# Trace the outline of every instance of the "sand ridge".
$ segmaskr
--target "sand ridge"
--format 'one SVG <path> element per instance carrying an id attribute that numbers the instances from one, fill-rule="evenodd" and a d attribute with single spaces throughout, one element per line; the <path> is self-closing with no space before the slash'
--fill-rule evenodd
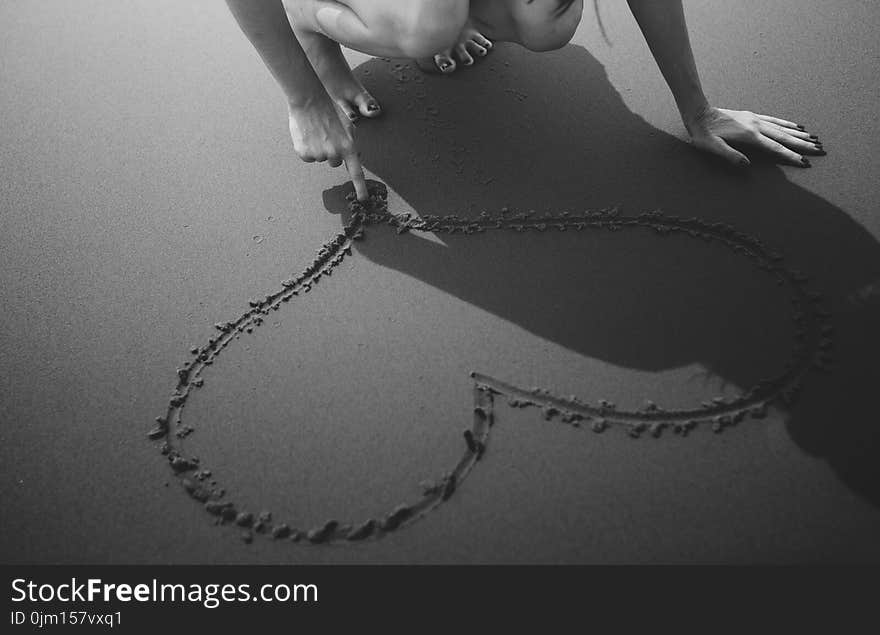
<path id="1" fill-rule="evenodd" d="M 483 458 L 496 417 L 495 396 L 504 396 L 511 407 L 541 409 L 544 418 L 577 427 L 587 425 L 595 434 L 617 427 L 635 439 L 647 434 L 659 438 L 667 429 L 683 437 L 700 426 L 719 433 L 747 419 L 763 420 L 773 404 L 790 405 L 798 398 L 806 375 L 812 370 L 828 372 L 832 364 L 833 327 L 824 297 L 809 288 L 809 277 L 801 271 L 787 267 L 782 254 L 766 247 L 759 238 L 740 232 L 730 225 L 668 215 L 656 210 L 623 216 L 618 209 L 540 215 L 503 208 L 498 215 L 483 212 L 476 220 L 451 215 L 414 218 L 411 214 L 395 214 L 388 211 L 387 188 L 382 182 L 369 182 L 370 199 L 365 205 L 348 196 L 351 218 L 340 233 L 319 249 L 314 261 L 299 275 L 283 282 L 281 290 L 250 302 L 250 309 L 234 320 L 215 324 L 218 334 L 202 346 L 189 350 L 194 357 L 177 369 L 177 384 L 164 415 L 158 417 L 147 437 L 160 444 L 160 450 L 185 492 L 215 517 L 216 524 L 239 528 L 243 542 L 251 543 L 256 534 L 303 544 L 354 543 L 377 538 L 416 522 L 450 499 L 478 461 Z M 266 315 L 313 288 L 351 253 L 353 242 L 365 239 L 365 228 L 381 225 L 395 228 L 397 235 L 412 231 L 477 234 L 496 229 L 523 232 L 602 230 L 616 232 L 631 228 L 649 228 L 661 237 L 677 231 L 734 251 L 774 278 L 781 291 L 790 294 L 795 331 L 791 357 L 779 373 L 767 376 L 734 398 L 716 397 L 692 409 L 667 410 L 651 401 L 639 410 L 625 410 L 600 397 L 595 406 L 575 396 L 561 397 L 544 388 L 521 388 L 479 372 L 473 372 L 473 422 L 462 432 L 465 448 L 456 465 L 435 481 L 422 483 L 422 495 L 415 502 L 399 505 L 380 518 L 371 518 L 358 523 L 331 520 L 310 529 L 298 529 L 285 522 L 273 523 L 271 511 L 253 512 L 234 502 L 197 457 L 187 456 L 182 446 L 194 429 L 182 419 L 188 395 L 204 386 L 203 373 L 233 341 L 261 326 Z"/>

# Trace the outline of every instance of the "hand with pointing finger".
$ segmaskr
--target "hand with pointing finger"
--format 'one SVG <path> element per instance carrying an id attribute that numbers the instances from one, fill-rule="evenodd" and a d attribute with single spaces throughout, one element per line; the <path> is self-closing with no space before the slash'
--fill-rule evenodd
<path id="1" fill-rule="evenodd" d="M 685 123 L 694 145 L 700 149 L 718 156 L 734 165 L 747 166 L 751 163 L 742 151 L 753 149 L 762 150 L 781 162 L 801 167 L 811 167 L 807 155 L 822 155 L 827 154 L 817 136 L 807 133 L 802 125 L 779 118 L 749 112 L 707 107 L 696 116 Z"/>
<path id="2" fill-rule="evenodd" d="M 303 105 L 288 104 L 290 133 L 297 155 L 305 162 L 328 162 L 331 167 L 338 167 L 344 163 L 351 177 L 358 200 L 364 201 L 368 199 L 368 194 L 364 172 L 356 150 L 354 134 L 355 128 L 354 123 L 340 111 L 327 94 L 323 92 L 321 96 L 311 99 Z"/>

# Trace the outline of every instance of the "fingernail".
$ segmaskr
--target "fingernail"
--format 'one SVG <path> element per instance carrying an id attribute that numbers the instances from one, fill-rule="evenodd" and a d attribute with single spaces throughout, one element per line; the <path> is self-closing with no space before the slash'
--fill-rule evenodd
<path id="1" fill-rule="evenodd" d="M 807 158 L 803 157 L 801 158 L 801 162 L 803 166 L 808 168 L 811 167 L 811 163 L 810 162 Z"/>
<path id="2" fill-rule="evenodd" d="M 823 149 L 822 148 L 818 148 L 818 156 L 823 156 L 827 155 L 827 152 Z"/>
<path id="3" fill-rule="evenodd" d="M 743 167 L 747 167 L 751 164 L 750 163 L 747 159 L 743 158 L 738 161 L 739 166 Z"/>
<path id="4" fill-rule="evenodd" d="M 805 131 L 805 127 L 803 125 L 797 124 L 797 128 L 802 131 Z"/>
<path id="5" fill-rule="evenodd" d="M 814 134 L 812 134 L 808 137 L 813 140 L 818 140 L 818 136 Z"/>
<path id="6" fill-rule="evenodd" d="M 367 107 L 368 111 L 373 112 L 379 111 L 379 107 L 377 103 L 372 102 L 370 103 L 369 103 Z"/>

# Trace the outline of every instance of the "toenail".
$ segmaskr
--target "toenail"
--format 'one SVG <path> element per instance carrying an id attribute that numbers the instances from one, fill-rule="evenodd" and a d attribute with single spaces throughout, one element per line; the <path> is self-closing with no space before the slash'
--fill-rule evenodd
<path id="1" fill-rule="evenodd" d="M 379 108 L 378 104 L 374 103 L 369 103 L 367 107 L 368 111 L 374 112 L 379 110 Z"/>

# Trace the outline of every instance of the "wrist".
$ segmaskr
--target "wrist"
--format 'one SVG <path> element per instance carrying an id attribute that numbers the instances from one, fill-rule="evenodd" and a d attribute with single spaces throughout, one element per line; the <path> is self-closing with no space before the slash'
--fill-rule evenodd
<path id="1" fill-rule="evenodd" d="M 688 132 L 691 132 L 692 128 L 705 119 L 706 115 L 710 112 L 712 108 L 706 99 L 704 97 L 691 101 L 685 104 L 679 104 L 679 110 L 681 118 Z"/>
<path id="2" fill-rule="evenodd" d="M 288 96 L 286 101 L 287 101 L 288 110 L 291 112 L 299 112 L 312 109 L 314 106 L 314 98 L 311 96 Z"/>
<path id="3" fill-rule="evenodd" d="M 329 97 L 323 84 L 309 65 L 307 69 L 297 69 L 277 80 L 283 92 L 289 108 L 293 110 L 302 110 L 312 108 Z"/>
<path id="4" fill-rule="evenodd" d="M 329 98 L 323 85 L 319 83 L 317 86 L 304 89 L 301 87 L 294 93 L 286 93 L 286 100 L 288 108 L 291 112 L 299 112 L 313 110 Z"/>

